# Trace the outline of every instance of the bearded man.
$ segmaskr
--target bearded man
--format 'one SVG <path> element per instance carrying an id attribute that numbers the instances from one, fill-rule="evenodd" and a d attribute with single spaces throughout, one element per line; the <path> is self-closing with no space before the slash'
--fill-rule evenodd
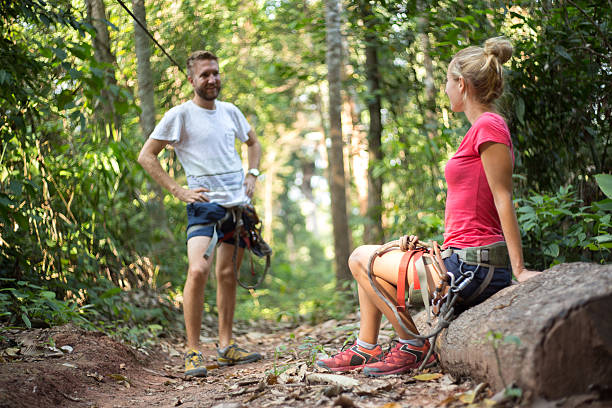
<path id="1" fill-rule="evenodd" d="M 217 100 L 221 87 L 218 57 L 208 51 L 195 51 L 187 59 L 188 79 L 195 91 L 192 99 L 169 110 L 155 128 L 141 150 L 138 161 L 154 180 L 176 197 L 186 203 L 188 220 L 187 236 L 188 270 L 183 296 L 183 308 L 187 340 L 187 351 L 185 357 L 185 374 L 189 376 L 206 376 L 207 372 L 200 349 L 200 334 L 205 287 L 211 267 L 213 256 L 203 256 L 214 242 L 235 229 L 234 219 L 225 216 L 229 208 L 249 203 L 255 190 L 262 149 L 253 130 L 240 110 L 233 104 Z M 263 358 L 259 353 L 249 352 L 237 346 L 232 339 L 232 330 L 236 296 L 236 281 L 233 265 L 234 239 L 220 243 L 216 250 L 217 303 L 218 313 L 218 342 L 217 358 L 219 365 L 230 365 L 252 362 Z M 179 185 L 161 166 L 157 155 L 169 144 L 173 147 L 186 174 L 188 188 Z M 240 157 L 235 147 L 236 138 L 247 145 L 248 161 L 248 170 L 245 175 Z M 244 242 L 240 241 L 237 255 L 239 267 L 244 251 Z M 224 218 L 229 218 L 221 225 L 214 225 Z"/>

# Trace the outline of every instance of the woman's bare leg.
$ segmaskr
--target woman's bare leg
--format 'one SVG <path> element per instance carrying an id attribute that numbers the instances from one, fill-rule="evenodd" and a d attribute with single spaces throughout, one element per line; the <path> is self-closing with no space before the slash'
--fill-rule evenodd
<path id="1" fill-rule="evenodd" d="M 358 284 L 359 297 L 361 314 L 359 339 L 368 343 L 375 344 L 377 341 L 382 312 L 389 321 L 401 339 L 413 339 L 412 335 L 403 330 L 393 312 L 382 299 L 380 299 L 371 286 L 367 272 L 368 263 L 371 255 L 380 247 L 376 245 L 368 245 L 357 248 L 351 255 L 349 262 L 349 267 Z M 377 257 L 374 263 L 372 272 L 381 291 L 391 300 L 392 304 L 396 305 L 396 290 L 399 265 L 404 252 L 397 250 L 392 250 L 381 257 Z M 418 330 L 407 312 L 399 312 L 405 326 L 418 335 Z M 412 277 L 408 274 L 407 288 L 412 282 Z"/>

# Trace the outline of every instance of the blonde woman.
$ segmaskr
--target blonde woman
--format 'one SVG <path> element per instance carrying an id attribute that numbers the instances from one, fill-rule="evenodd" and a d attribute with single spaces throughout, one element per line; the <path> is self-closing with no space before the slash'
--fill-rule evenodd
<path id="1" fill-rule="evenodd" d="M 484 300 L 511 283 L 513 273 L 519 283 L 539 273 L 525 269 L 519 229 L 512 201 L 512 177 L 514 154 L 509 129 L 504 119 L 496 111 L 494 102 L 503 92 L 503 65 L 512 56 L 513 48 L 509 41 L 500 37 L 487 40 L 483 47 L 471 46 L 457 53 L 449 65 L 447 76 L 446 91 L 453 112 L 464 112 L 471 124 L 457 151 L 446 165 L 445 176 L 448 187 L 445 215 L 445 230 L 443 248 L 444 266 L 457 280 L 470 271 L 475 277 L 459 294 L 461 299 L 456 308 L 459 312 Z M 418 338 L 405 331 L 388 305 L 376 294 L 369 281 L 367 269 L 370 258 L 380 247 L 375 245 L 366 245 L 355 249 L 349 260 L 349 266 L 358 284 L 360 311 L 360 329 L 358 339 L 351 347 L 328 359 L 316 361 L 318 365 L 331 371 L 345 371 L 362 368 L 365 374 L 375 376 L 404 373 L 421 365 L 431 347 L 428 340 Z M 388 298 L 395 299 L 398 285 L 398 272 L 404 251 L 393 250 L 375 259 L 371 271 L 376 283 Z M 385 355 L 377 341 L 382 314 L 390 321 L 399 337 L 398 344 Z M 488 265 L 498 265 L 491 268 L 479 264 L 467 263 L 466 254 L 482 254 L 484 249 L 498 258 L 487 260 Z M 398 315 L 414 335 L 419 333 L 407 311 L 400 311 Z M 415 279 L 412 273 L 408 273 L 406 285 L 413 285 Z M 435 362 L 435 356 L 431 355 L 426 364 Z M 417 237 L 410 237 L 410 242 L 415 242 Z"/>

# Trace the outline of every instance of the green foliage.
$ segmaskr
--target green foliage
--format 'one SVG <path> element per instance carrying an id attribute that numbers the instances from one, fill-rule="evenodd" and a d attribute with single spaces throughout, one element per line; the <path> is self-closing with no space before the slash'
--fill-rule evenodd
<path id="1" fill-rule="evenodd" d="M 511 130 L 517 152 L 517 171 L 525 176 L 520 186 L 525 191 L 548 192 L 570 184 L 577 186 L 580 198 L 587 204 L 602 198 L 590 176 L 609 171 L 612 167 L 612 158 L 610 154 L 612 105 L 612 71 L 609 66 L 612 55 L 612 10 L 608 2 L 602 0 L 593 2 L 583 1 L 552 3 L 547 7 L 524 7 L 512 12 L 513 24 L 510 31 L 515 39 L 515 56 L 508 78 L 509 91 L 503 105 L 503 110 L 510 120 Z"/>
<path id="2" fill-rule="evenodd" d="M 317 358 L 317 354 L 326 352 L 321 344 L 317 343 L 316 339 L 307 336 L 302 340 L 302 344 L 297 347 L 298 357 L 306 360 L 309 366 L 313 366 Z"/>
<path id="3" fill-rule="evenodd" d="M 275 347 L 273 363 L 273 368 L 266 372 L 275 376 L 278 376 L 289 369 L 291 366 L 290 364 L 286 364 L 281 366 L 278 362 L 279 359 L 288 349 L 286 345 L 280 345 Z"/>
<path id="4" fill-rule="evenodd" d="M 155 271 L 149 259 L 138 255 L 150 250 L 149 240 L 160 241 L 161 229 L 147 213 L 148 207 L 140 195 L 146 180 L 141 170 L 134 166 L 136 152 L 142 141 L 137 133 L 121 135 L 117 132 L 107 133 L 105 125 L 97 122 L 94 113 L 101 101 L 100 96 L 107 86 L 103 67 L 94 58 L 91 43 L 93 29 L 81 19 L 81 12 L 61 2 L 50 3 L 26 1 L 1 5 L 0 58 L 2 62 L 0 96 L 0 137 L 2 142 L 0 181 L 0 273 L 5 277 L 0 283 L 1 320 L 10 325 L 26 326 L 55 325 L 70 322 L 89 329 L 105 329 L 125 339 L 141 344 L 158 333 L 161 325 L 168 325 L 170 307 L 166 305 L 142 309 L 126 298 L 122 289 L 156 284 L 156 278 L 165 278 Z M 138 113 L 126 88 L 111 89 L 116 99 L 115 109 L 123 115 L 136 117 Z M 175 249 L 171 248 L 164 253 L 168 259 L 173 259 Z"/>
<path id="5" fill-rule="evenodd" d="M 521 343 L 520 338 L 515 335 L 508 335 L 504 336 L 503 333 L 490 330 L 486 335 L 486 340 L 492 345 L 496 359 L 498 372 L 504 386 L 504 395 L 509 398 L 520 399 L 522 396 L 522 389 L 507 384 L 503 376 L 501 368 L 501 363 L 499 353 L 499 347 L 503 345 L 513 344 L 520 348 Z"/>
<path id="6" fill-rule="evenodd" d="M 169 195 L 154 197 L 149 178 L 134 161 L 144 140 L 137 126 L 139 111 L 132 96 L 137 86 L 137 65 L 133 50 L 133 22 L 117 3 L 107 2 L 111 42 L 117 64 L 103 65 L 94 59 L 93 28 L 86 22 L 84 5 L 77 2 L 27 0 L 0 4 L 0 274 L 0 302 L 3 321 L 14 325 L 75 323 L 104 330 L 143 345 L 181 321 L 173 296 L 180 296 L 186 273 L 184 204 Z M 528 264 L 539 270 L 557 262 L 582 259 L 606 262 L 610 259 L 610 200 L 604 200 L 593 180 L 598 180 L 604 193 L 610 195 L 609 175 L 610 163 L 610 9 L 605 1 L 566 4 L 516 3 L 511 6 L 483 1 L 370 2 L 370 16 L 362 14 L 363 0 L 346 3 L 347 61 L 345 87 L 356 134 L 370 122 L 365 107 L 370 99 L 364 69 L 364 45 L 376 40 L 383 108 L 383 160 L 373 164 L 375 176 L 383 179 L 383 212 L 389 238 L 407 233 L 442 240 L 444 200 L 443 166 L 469 125 L 463 116 L 451 114 L 443 88 L 446 67 L 455 51 L 501 33 L 514 39 L 516 49 L 508 82 L 508 97 L 500 106 L 509 119 L 515 141 L 519 178 L 519 214 Z M 325 194 L 324 157 L 316 152 L 325 144 L 325 2 L 288 0 L 253 3 L 224 0 L 205 3 L 191 0 L 175 3 L 164 1 L 147 4 L 149 28 L 176 60 L 183 62 L 192 50 L 206 48 L 218 53 L 224 78 L 223 99 L 237 103 L 254 126 L 264 147 L 264 174 L 256 199 L 271 203 L 273 266 L 262 288 L 253 292 L 239 291 L 237 317 L 247 319 L 267 318 L 314 323 L 355 310 L 355 298 L 336 291 L 331 259 L 331 239 L 320 198 Z M 157 48 L 151 48 L 158 114 L 191 97 L 190 85 Z M 98 113 L 109 91 L 123 124 L 118 130 Z M 182 170 L 173 152 L 163 152 L 162 165 L 182 184 Z M 354 199 L 350 204 L 356 247 L 364 224 Z M 319 230 L 308 226 L 304 202 L 317 208 Z M 214 283 L 206 289 L 206 311 L 215 312 Z M 108 70 L 115 70 L 117 85 L 108 85 Z M 431 73 L 425 69 L 426 56 L 431 61 Z M 307 135 L 322 134 L 314 143 Z M 576 185 L 576 192 L 560 186 Z"/>
<path id="7" fill-rule="evenodd" d="M 88 319 L 90 314 L 88 310 L 90 305 L 80 306 L 74 301 L 56 299 L 56 293 L 45 288 L 25 281 L 17 281 L 13 279 L 1 278 L 3 289 L 0 289 L 0 320 L 4 320 L 8 326 L 24 326 L 28 328 L 43 326 L 47 327 L 72 322 L 91 329 L 92 326 Z"/>
<path id="8" fill-rule="evenodd" d="M 570 186 L 560 188 L 557 193 L 549 195 L 545 194 L 533 194 L 526 198 L 516 200 L 518 205 L 517 214 L 522 236 L 525 260 L 529 267 L 538 270 L 542 270 L 559 263 L 583 260 L 590 261 L 609 262 L 612 245 L 610 203 L 609 199 L 584 206 Z"/>

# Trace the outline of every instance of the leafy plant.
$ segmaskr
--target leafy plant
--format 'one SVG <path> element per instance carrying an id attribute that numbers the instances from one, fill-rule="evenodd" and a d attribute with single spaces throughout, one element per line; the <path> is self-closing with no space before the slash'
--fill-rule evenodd
<path id="1" fill-rule="evenodd" d="M 318 353 L 326 353 L 323 347 L 321 344 L 317 343 L 316 339 L 306 336 L 303 340 L 302 344 L 297 347 L 298 353 L 300 357 L 305 358 L 307 362 L 310 366 L 314 365 Z"/>
<path id="2" fill-rule="evenodd" d="M 504 387 L 504 392 L 505 396 L 518 399 L 522 397 L 522 390 L 519 388 L 507 384 L 503 376 L 501 368 L 501 363 L 499 353 L 499 347 L 504 344 L 515 344 L 516 346 L 520 346 L 521 342 L 517 336 L 513 335 L 508 335 L 504 336 L 501 332 L 488 331 L 486 335 L 486 340 L 492 345 L 496 360 L 498 373 Z"/>
<path id="3" fill-rule="evenodd" d="M 88 319 L 90 315 L 89 309 L 91 305 L 80 306 L 74 301 L 56 299 L 55 292 L 50 291 L 43 287 L 24 281 L 2 278 L 3 287 L 0 291 L 0 309 L 4 311 L 0 314 L 0 318 L 5 319 L 9 325 L 23 326 L 30 328 L 43 325 L 48 326 L 59 325 L 72 322 L 84 327 L 92 328 L 93 324 Z"/>
<path id="4" fill-rule="evenodd" d="M 266 373 L 278 376 L 290 368 L 290 363 L 282 366 L 279 365 L 278 360 L 288 349 L 286 345 L 280 345 L 275 347 L 274 353 L 273 368 Z"/>
<path id="5" fill-rule="evenodd" d="M 571 186 L 562 187 L 554 194 L 533 194 L 526 198 L 516 200 L 518 206 L 517 211 L 518 219 L 521 230 L 526 263 L 532 268 L 541 270 L 559 263 L 580 260 L 592 260 L 596 257 L 600 262 L 605 262 L 610 256 L 610 248 L 612 248 L 610 200 L 604 200 L 584 207 Z"/>

